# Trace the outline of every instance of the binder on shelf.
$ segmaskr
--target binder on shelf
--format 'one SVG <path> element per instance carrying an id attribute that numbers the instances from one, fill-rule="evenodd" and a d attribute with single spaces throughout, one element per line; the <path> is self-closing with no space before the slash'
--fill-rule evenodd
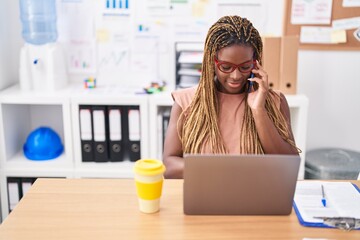
<path id="1" fill-rule="evenodd" d="M 121 106 L 109 106 L 108 109 L 108 115 L 109 137 L 109 149 L 110 161 L 116 162 L 117 161 L 122 161 L 124 156 L 123 152 L 124 150 L 122 140 L 122 127 L 121 116 L 122 112 L 121 110 Z"/>
<path id="2" fill-rule="evenodd" d="M 170 110 L 168 109 L 164 111 L 162 118 L 162 146 L 164 146 L 165 138 L 166 136 L 166 132 L 169 124 L 170 116 Z M 162 148 L 163 150 L 163 147 Z"/>
<path id="3" fill-rule="evenodd" d="M 23 197 L 27 192 L 35 181 L 37 179 L 35 178 L 21 178 L 21 197 Z"/>
<path id="4" fill-rule="evenodd" d="M 17 205 L 21 198 L 21 182 L 19 178 L 7 178 L 7 182 L 8 198 L 8 202 L 9 212 L 11 212 L 15 207 Z"/>
<path id="5" fill-rule="evenodd" d="M 135 161 L 141 158 L 141 134 L 140 115 L 140 111 L 139 106 L 127 106 L 126 109 L 127 114 L 126 115 L 126 123 L 127 128 L 125 129 L 125 133 L 127 129 L 128 135 L 127 133 L 128 141 L 127 147 L 128 155 L 130 161 Z"/>
<path id="6" fill-rule="evenodd" d="M 297 184 L 294 199 L 293 207 L 296 214 L 301 225 L 309 227 L 319 227 L 328 228 L 341 227 L 341 225 L 346 228 L 346 223 L 350 227 L 351 224 L 355 224 L 354 229 L 360 230 L 360 210 L 359 206 L 360 200 L 360 190 L 356 185 L 349 182 L 310 181 L 298 181 Z M 330 201 L 326 201 L 326 205 L 321 201 L 325 197 Z M 325 188 L 325 193 L 321 190 Z"/>
<path id="7" fill-rule="evenodd" d="M 94 161 L 94 151 L 93 140 L 92 119 L 92 113 L 91 106 L 80 105 L 79 108 L 80 130 L 81 149 L 82 155 L 82 160 L 83 162 L 87 162 Z"/>
<path id="8" fill-rule="evenodd" d="M 283 36 L 281 40 L 280 57 L 280 81 L 279 79 L 280 90 L 285 94 L 296 94 L 297 88 L 296 83 L 297 85 L 297 67 L 298 59 L 299 37 L 297 36 Z"/>
<path id="9" fill-rule="evenodd" d="M 266 69 L 267 73 L 268 73 L 269 85 L 272 89 L 280 89 L 280 57 L 281 41 L 281 37 L 264 37 L 262 38 L 263 44 L 263 60 L 262 58 L 263 64 L 263 68 Z"/>
<path id="10" fill-rule="evenodd" d="M 94 158 L 95 162 L 105 162 L 109 160 L 108 153 L 108 143 L 107 139 L 108 139 L 106 135 L 108 127 L 107 124 L 108 123 L 106 110 L 106 106 L 92 106 L 93 123 L 94 143 Z"/>
<path id="11" fill-rule="evenodd" d="M 180 55 L 178 61 L 180 63 L 202 63 L 203 57 L 203 52 L 201 51 L 183 51 L 179 53 L 181 54 Z"/>

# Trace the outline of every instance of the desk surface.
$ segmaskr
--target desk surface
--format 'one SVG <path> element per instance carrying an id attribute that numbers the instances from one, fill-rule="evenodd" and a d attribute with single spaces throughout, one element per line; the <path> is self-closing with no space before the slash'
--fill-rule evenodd
<path id="1" fill-rule="evenodd" d="M 9 216 L 4 221 L 0 228 L 0 239 L 12 240 L 23 239 L 45 240 L 54 239 L 74 239 L 79 240 L 104 239 L 108 240 L 115 239 L 240 239 L 302 239 L 306 238 L 345 239 L 360 239 L 360 231 L 353 231 L 347 232 L 336 229 L 313 228 L 301 226 L 294 212 L 288 216 L 188 216 L 183 214 L 182 203 L 182 180 L 165 180 L 160 212 L 153 214 L 144 214 L 138 211 L 137 198 L 135 192 L 135 185 L 132 179 L 38 179 Z M 360 181 L 355 181 L 359 185 Z"/>

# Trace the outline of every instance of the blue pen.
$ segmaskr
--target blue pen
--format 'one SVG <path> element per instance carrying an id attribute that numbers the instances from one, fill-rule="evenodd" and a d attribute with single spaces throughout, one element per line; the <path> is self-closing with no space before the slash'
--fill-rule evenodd
<path id="1" fill-rule="evenodd" d="M 249 85 L 248 92 L 251 92 L 251 89 L 253 85 L 253 82 L 251 81 L 249 81 Z M 254 77 L 254 73 L 251 73 L 250 78 L 253 78 Z"/>
<path id="2" fill-rule="evenodd" d="M 325 194 L 324 187 L 325 186 L 321 185 L 322 193 L 322 197 L 321 201 L 323 206 L 326 207 L 326 198 Z"/>

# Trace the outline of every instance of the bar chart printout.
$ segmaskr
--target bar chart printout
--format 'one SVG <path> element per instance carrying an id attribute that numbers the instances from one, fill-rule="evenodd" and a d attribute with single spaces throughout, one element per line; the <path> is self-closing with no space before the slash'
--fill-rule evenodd
<path id="1" fill-rule="evenodd" d="M 129 9 L 129 0 L 106 0 L 106 9 Z"/>

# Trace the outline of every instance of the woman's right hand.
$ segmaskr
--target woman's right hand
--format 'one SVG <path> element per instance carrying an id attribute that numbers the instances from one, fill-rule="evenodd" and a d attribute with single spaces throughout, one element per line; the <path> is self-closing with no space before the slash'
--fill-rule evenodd
<path id="1" fill-rule="evenodd" d="M 260 110 L 265 110 L 265 102 L 268 92 L 269 89 L 268 76 L 266 72 L 263 68 L 257 60 L 256 63 L 256 67 L 251 71 L 254 73 L 255 77 L 251 79 L 248 80 L 257 83 L 259 87 L 256 91 L 249 92 L 247 98 L 248 104 L 252 110 L 256 110 L 256 111 Z"/>

